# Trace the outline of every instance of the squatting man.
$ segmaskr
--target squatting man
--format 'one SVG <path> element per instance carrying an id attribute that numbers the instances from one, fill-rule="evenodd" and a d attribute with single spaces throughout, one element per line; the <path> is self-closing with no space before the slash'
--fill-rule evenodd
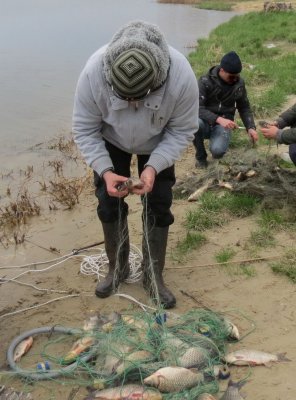
<path id="1" fill-rule="evenodd" d="M 214 159 L 218 159 L 222 158 L 228 149 L 231 137 L 232 130 L 239 128 L 233 118 L 237 109 L 251 140 L 254 142 L 258 140 L 258 136 L 244 81 L 240 76 L 242 69 L 242 64 L 240 58 L 236 52 L 230 51 L 223 56 L 219 65 L 210 68 L 206 75 L 200 77 L 198 82 L 199 88 L 199 130 L 195 133 L 194 144 L 196 151 L 196 167 L 204 168 L 208 167 L 207 154 L 204 143 L 204 139 L 209 139 L 209 149 Z"/>
<path id="2" fill-rule="evenodd" d="M 163 282 L 163 274 L 169 227 L 175 220 L 170 208 L 172 203 L 172 188 L 175 182 L 174 163 L 192 140 L 198 128 L 198 104 L 199 98 L 196 78 L 186 57 L 168 45 L 163 35 L 157 26 L 143 21 L 132 21 L 121 28 L 114 36 L 109 43 L 98 50 L 90 57 L 79 78 L 74 101 L 73 122 L 73 132 L 75 141 L 87 163 L 94 171 L 95 193 L 98 199 L 97 214 L 102 224 L 106 252 L 109 262 L 109 271 L 104 280 L 98 283 L 95 292 L 98 297 L 108 297 L 129 274 L 128 204 L 124 200 L 129 193 L 128 188 L 121 184 L 130 178 L 130 166 L 133 153 L 137 158 L 139 176 L 142 185 L 132 188 L 131 192 L 142 197 L 143 209 L 143 284 L 150 296 L 165 308 L 173 308 L 176 303 L 176 298 Z M 122 186 L 122 190 L 118 190 L 118 185 Z"/>

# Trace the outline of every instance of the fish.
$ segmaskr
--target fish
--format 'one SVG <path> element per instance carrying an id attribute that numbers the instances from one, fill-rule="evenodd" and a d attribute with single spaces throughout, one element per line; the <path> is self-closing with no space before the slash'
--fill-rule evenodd
<path id="1" fill-rule="evenodd" d="M 203 373 L 195 370 L 181 367 L 165 367 L 161 368 L 151 375 L 145 378 L 144 382 L 146 385 L 155 387 L 162 392 L 170 393 L 174 392 L 178 392 L 187 389 L 189 389 L 195 386 L 204 381 L 204 377 Z"/>
<path id="2" fill-rule="evenodd" d="M 228 366 L 226 365 L 214 365 L 213 368 L 214 376 L 219 379 L 225 379 L 229 378 L 230 374 L 230 370 Z"/>
<path id="3" fill-rule="evenodd" d="M 99 317 L 99 313 L 94 312 L 96 311 L 91 310 L 84 322 L 83 329 L 86 332 L 91 332 L 97 329 L 98 329 L 100 321 Z"/>
<path id="4" fill-rule="evenodd" d="M 208 180 L 207 180 L 204 185 L 199 188 L 192 193 L 187 199 L 189 202 L 198 200 L 201 196 L 203 193 L 207 191 L 212 182 Z"/>
<path id="5" fill-rule="evenodd" d="M 11 387 L 6 387 L 3 385 L 4 386 L 0 386 L 0 400 L 33 400 L 32 394 L 31 393 L 27 393 L 16 391 Z"/>
<path id="6" fill-rule="evenodd" d="M 16 362 L 20 361 L 21 357 L 29 351 L 33 344 L 33 337 L 31 336 L 22 341 L 16 346 L 13 357 L 14 361 Z"/>
<path id="7" fill-rule="evenodd" d="M 272 362 L 291 361 L 290 359 L 286 358 L 286 353 L 272 354 L 261 351 L 244 349 L 242 350 L 238 350 L 230 353 L 225 356 L 225 361 L 229 364 L 239 365 L 241 366 L 246 365 L 250 366 L 263 365 L 267 365 Z"/>
<path id="8" fill-rule="evenodd" d="M 134 366 L 135 367 L 139 366 L 142 363 L 144 363 L 148 361 L 152 361 L 155 357 L 151 353 L 145 350 L 139 350 L 131 353 L 124 357 L 119 365 L 116 369 L 116 373 L 120 374 L 124 372 L 128 369 L 130 369 Z"/>
<path id="9" fill-rule="evenodd" d="M 149 327 L 148 323 L 146 321 L 138 319 L 133 316 L 129 315 L 123 315 L 122 318 L 125 324 L 132 328 L 132 329 L 137 330 L 137 329 L 146 331 Z"/>
<path id="10" fill-rule="evenodd" d="M 246 383 L 242 381 L 236 382 L 231 381 L 233 380 L 229 380 L 227 389 L 223 396 L 219 399 L 222 400 L 244 400 L 244 398 L 240 395 L 239 391 L 241 387 Z"/>
<path id="11" fill-rule="evenodd" d="M 92 336 L 86 336 L 77 340 L 73 345 L 69 352 L 64 356 L 62 360 L 62 364 L 69 364 L 75 361 L 78 356 L 82 353 L 89 349 L 95 342 L 95 338 Z"/>
<path id="12" fill-rule="evenodd" d="M 88 396 L 83 399 L 86 400 L 91 400 L 95 399 L 100 400 L 162 400 L 162 396 L 160 392 L 154 389 L 150 388 L 146 388 L 143 386 L 136 384 L 129 384 L 121 386 L 107 389 L 99 390 L 92 393 Z"/>
<path id="13" fill-rule="evenodd" d="M 191 347 L 185 351 L 183 355 L 177 358 L 177 365 L 181 366 L 186 368 L 199 367 L 199 368 L 207 364 L 210 358 L 210 354 L 209 353 L 206 349 L 199 347 Z"/>
<path id="14" fill-rule="evenodd" d="M 100 316 L 100 320 L 101 330 L 106 333 L 110 333 L 113 329 L 116 324 L 122 319 L 121 314 L 117 312 L 111 312 L 110 314 L 105 317 L 104 316 Z"/>
<path id="15" fill-rule="evenodd" d="M 224 317 L 223 319 L 224 325 L 227 331 L 228 337 L 232 339 L 239 340 L 240 338 L 240 334 L 238 329 L 237 326 L 232 323 L 229 319 Z"/>
<path id="16" fill-rule="evenodd" d="M 109 349 L 106 355 L 106 356 L 102 372 L 104 374 L 110 375 L 113 374 L 120 365 L 121 364 L 123 359 L 133 350 L 133 347 L 126 344 L 122 344 L 115 342 L 112 344 L 112 348 Z M 99 356 L 97 360 L 97 365 L 100 366 L 101 364 L 101 357 Z"/>
<path id="17" fill-rule="evenodd" d="M 164 349 L 160 352 L 160 356 L 162 360 L 167 362 L 172 366 L 178 366 L 186 368 L 199 367 L 203 366 L 208 363 L 209 358 L 210 360 L 210 355 L 209 351 L 205 348 L 200 346 L 189 346 L 186 342 L 182 340 L 170 333 L 168 333 L 162 337 L 164 345 Z M 208 338 L 203 338 L 206 340 Z"/>
<path id="18" fill-rule="evenodd" d="M 199 395 L 197 399 L 198 400 L 216 400 L 216 398 L 210 394 L 208 393 L 203 393 Z"/>

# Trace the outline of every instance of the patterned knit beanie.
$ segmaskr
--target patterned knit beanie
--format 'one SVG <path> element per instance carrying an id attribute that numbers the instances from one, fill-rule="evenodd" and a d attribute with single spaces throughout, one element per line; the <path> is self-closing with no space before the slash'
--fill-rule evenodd
<path id="1" fill-rule="evenodd" d="M 163 35 L 156 26 L 142 21 L 134 21 L 126 25 L 113 37 L 106 50 L 103 61 L 106 80 L 118 95 L 125 99 L 138 99 L 145 96 L 162 85 L 166 80 L 170 63 L 169 51 L 168 46 Z"/>
<path id="2" fill-rule="evenodd" d="M 241 72 L 242 68 L 242 64 L 240 59 L 236 52 L 232 51 L 228 52 L 230 53 L 225 54 L 222 58 L 220 63 L 220 67 L 227 72 L 231 74 L 238 74 Z"/>

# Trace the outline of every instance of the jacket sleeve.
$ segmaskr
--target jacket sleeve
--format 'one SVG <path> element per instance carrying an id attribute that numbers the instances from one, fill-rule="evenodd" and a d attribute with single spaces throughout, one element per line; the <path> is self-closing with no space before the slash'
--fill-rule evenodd
<path id="1" fill-rule="evenodd" d="M 256 125 L 254 119 L 247 93 L 245 86 L 243 86 L 243 92 L 241 97 L 236 102 L 236 106 L 240 116 L 246 129 L 247 130 L 251 128 L 256 129 Z"/>
<path id="2" fill-rule="evenodd" d="M 74 136 L 74 140 L 88 165 L 100 175 L 106 170 L 113 168 L 113 164 L 109 155 L 105 147 L 101 132 L 102 126 L 102 116 L 94 98 L 88 74 L 86 69 L 84 69 L 79 78 L 74 99 L 74 104 L 72 124 L 72 132 Z"/>
<path id="3" fill-rule="evenodd" d="M 172 165 L 179 159 L 182 152 L 194 138 L 194 134 L 198 129 L 198 87 L 196 78 L 187 60 L 185 66 L 182 70 L 182 78 L 180 77 L 183 81 L 182 89 L 176 94 L 174 109 L 163 131 L 163 138 L 151 154 L 147 164 L 153 167 L 157 173 Z"/>
<path id="4" fill-rule="evenodd" d="M 284 130 L 280 129 L 277 135 L 277 139 L 278 143 L 283 144 L 287 144 L 287 145 L 291 144 L 296 143 L 296 126 L 295 128 L 285 129 Z"/>
<path id="5" fill-rule="evenodd" d="M 281 129 L 285 127 L 290 126 L 296 125 L 296 104 L 295 104 L 287 110 L 281 114 L 277 120 L 279 128 Z"/>
<path id="6" fill-rule="evenodd" d="M 219 115 L 207 109 L 206 106 L 208 98 L 208 93 L 212 90 L 211 85 L 209 81 L 206 76 L 204 76 L 199 79 L 198 83 L 199 89 L 199 117 L 207 122 L 211 125 L 214 125 Z"/>

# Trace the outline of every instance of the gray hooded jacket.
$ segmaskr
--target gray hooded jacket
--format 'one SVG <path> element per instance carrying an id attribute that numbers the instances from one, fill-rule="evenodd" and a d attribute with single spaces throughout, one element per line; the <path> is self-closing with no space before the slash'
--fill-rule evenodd
<path id="1" fill-rule="evenodd" d="M 169 70 L 165 83 L 142 100 L 137 102 L 130 102 L 122 100 L 115 96 L 109 83 L 108 64 L 110 57 L 110 45 L 101 48 L 91 56 L 81 74 L 78 83 L 74 100 L 73 123 L 73 129 L 74 139 L 88 165 L 100 175 L 105 171 L 114 167 L 105 146 L 104 139 L 129 154 L 150 155 L 147 165 L 153 166 L 157 173 L 171 166 L 180 157 L 181 153 L 192 140 L 198 128 L 198 87 L 196 78 L 189 63 L 185 57 L 176 50 L 159 41 L 158 45 L 166 50 L 169 63 Z M 121 39 L 122 34 L 113 37 L 112 46 Z M 163 66 L 167 72 L 167 65 L 160 63 L 160 70 Z M 131 22 L 127 27 L 131 28 Z M 123 47 L 126 48 L 126 40 Z"/>

